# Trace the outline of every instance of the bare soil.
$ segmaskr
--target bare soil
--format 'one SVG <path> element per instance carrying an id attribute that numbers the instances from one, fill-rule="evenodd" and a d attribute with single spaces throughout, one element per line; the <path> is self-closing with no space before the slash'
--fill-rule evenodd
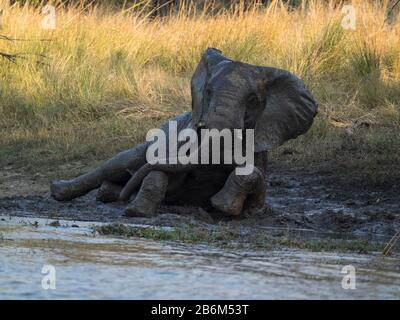
<path id="1" fill-rule="evenodd" d="M 264 228 L 269 230 L 272 235 L 282 235 L 289 231 L 321 237 L 351 238 L 358 237 L 387 241 L 400 229 L 400 194 L 394 185 L 375 186 L 356 183 L 344 175 L 339 175 L 333 170 L 321 168 L 288 168 L 273 164 L 268 180 L 267 209 L 257 214 L 231 218 L 217 212 L 208 212 L 202 208 L 171 206 L 162 206 L 156 216 L 128 218 L 124 216 L 123 210 L 125 205 L 117 203 L 104 204 L 95 200 L 96 191 L 69 202 L 58 202 L 51 198 L 48 191 L 49 178 L 43 175 L 27 175 L 8 167 L 1 169 L 0 192 L 0 214 L 14 216 L 73 220 L 78 221 L 113 222 L 152 225 L 175 226 L 191 223 L 212 227 L 220 224 L 243 228 Z"/>

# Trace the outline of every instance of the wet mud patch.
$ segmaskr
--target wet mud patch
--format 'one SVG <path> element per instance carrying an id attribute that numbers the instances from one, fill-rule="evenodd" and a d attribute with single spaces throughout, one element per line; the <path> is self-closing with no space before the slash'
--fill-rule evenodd
<path id="1" fill-rule="evenodd" d="M 169 226 L 181 226 L 187 224 L 200 225 L 211 228 L 221 224 L 239 228 L 254 228 L 267 230 L 270 234 L 279 236 L 294 231 L 301 234 L 311 234 L 317 237 L 363 237 L 377 240 L 388 241 L 400 228 L 400 196 L 398 192 L 388 189 L 382 190 L 344 183 L 333 171 L 325 170 L 318 171 L 291 169 L 272 168 L 268 181 L 267 209 L 260 213 L 232 218 L 217 212 L 208 212 L 201 208 L 172 206 L 162 206 L 156 216 L 150 217 L 125 217 L 123 212 L 125 205 L 117 203 L 104 204 L 95 200 L 96 190 L 85 196 L 68 202 L 57 202 L 47 194 L 33 191 L 29 196 L 25 194 L 0 197 L 0 215 L 28 217 L 37 217 L 53 219 L 64 219 L 76 221 L 94 221 L 101 222 Z"/>

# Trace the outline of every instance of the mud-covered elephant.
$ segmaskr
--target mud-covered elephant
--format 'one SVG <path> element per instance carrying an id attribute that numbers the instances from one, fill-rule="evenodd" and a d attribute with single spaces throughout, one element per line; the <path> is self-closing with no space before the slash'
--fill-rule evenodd
<path id="1" fill-rule="evenodd" d="M 154 214 L 162 202 L 203 206 L 210 206 L 229 215 L 238 215 L 245 211 L 251 212 L 261 210 L 265 205 L 267 158 L 267 151 L 306 132 L 310 127 L 317 112 L 317 103 L 299 78 L 288 72 L 277 68 L 255 66 L 226 58 L 218 49 L 210 48 L 204 52 L 191 80 L 192 111 L 181 114 L 170 120 L 177 121 L 178 132 L 184 129 L 191 128 L 198 131 L 203 128 L 216 129 L 254 129 L 254 169 L 250 175 L 236 175 L 235 164 L 149 164 L 146 159 L 146 152 L 152 142 L 145 142 L 131 149 L 121 152 L 93 171 L 71 180 L 60 180 L 51 182 L 51 194 L 56 200 L 65 201 L 81 196 L 98 187 L 97 199 L 104 202 L 129 201 L 125 213 L 129 216 Z M 162 131 L 169 132 L 168 122 L 161 127 Z"/>

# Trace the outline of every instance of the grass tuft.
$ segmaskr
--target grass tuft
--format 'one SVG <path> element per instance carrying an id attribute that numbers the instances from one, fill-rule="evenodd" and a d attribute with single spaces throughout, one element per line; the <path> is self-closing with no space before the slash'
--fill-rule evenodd
<path id="1" fill-rule="evenodd" d="M 270 236 L 264 232 L 257 232 L 253 230 L 251 234 L 241 234 L 237 230 L 224 226 L 219 226 L 214 229 L 209 229 L 191 225 L 176 228 L 146 227 L 138 227 L 117 223 L 93 226 L 93 231 L 102 235 L 113 236 L 128 238 L 141 238 L 162 241 L 179 241 L 184 243 L 213 245 L 220 247 L 250 247 L 255 249 L 272 250 L 279 248 L 292 248 L 303 249 L 317 252 L 326 251 L 355 252 L 365 254 L 373 252 L 381 252 L 386 244 L 364 240 L 321 239 L 293 239 L 285 237 L 277 238 Z"/>

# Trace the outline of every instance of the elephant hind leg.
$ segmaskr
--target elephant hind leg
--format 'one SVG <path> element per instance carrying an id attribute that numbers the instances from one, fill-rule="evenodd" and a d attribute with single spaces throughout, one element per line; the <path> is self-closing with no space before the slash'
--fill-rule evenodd
<path id="1" fill-rule="evenodd" d="M 55 181 L 52 181 L 50 185 L 50 192 L 52 197 L 59 201 L 67 201 L 71 200 L 75 198 L 75 194 L 73 186 L 68 180 L 59 180 Z"/>
<path id="2" fill-rule="evenodd" d="M 162 201 L 163 201 L 168 187 L 168 178 L 167 174 L 161 171 L 151 171 L 143 180 L 140 190 L 135 198 L 128 206 L 125 210 L 125 214 L 128 216 L 147 216 L 155 214 Z"/>
<path id="3" fill-rule="evenodd" d="M 129 180 L 131 176 L 128 172 L 128 168 L 132 171 L 141 167 L 146 161 L 145 157 L 147 145 L 146 144 L 142 144 L 134 148 L 119 153 L 94 170 L 71 180 L 64 180 L 52 181 L 50 188 L 51 194 L 56 200 L 63 201 L 67 201 L 83 195 L 101 186 L 104 181 L 108 181 L 120 184 L 124 184 Z"/>
<path id="4" fill-rule="evenodd" d="M 74 179 L 68 180 L 60 180 L 52 181 L 50 185 L 50 192 L 52 197 L 59 201 L 69 201 L 73 199 L 84 195 L 92 190 L 100 187 L 107 177 L 103 172 L 101 167 L 93 171 L 78 177 Z"/>

